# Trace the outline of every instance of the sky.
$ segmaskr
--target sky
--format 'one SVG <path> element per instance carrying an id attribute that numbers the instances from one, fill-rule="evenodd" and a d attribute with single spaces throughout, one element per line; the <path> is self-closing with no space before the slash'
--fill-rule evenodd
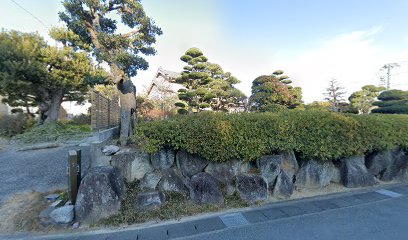
<path id="1" fill-rule="evenodd" d="M 140 72 L 133 80 L 140 94 L 146 90 L 159 66 L 169 70 L 182 71 L 183 63 L 180 58 L 189 47 L 199 47 L 211 62 L 220 64 L 223 69 L 230 72 L 242 82 L 236 86 L 249 97 L 252 81 L 260 75 L 271 74 L 274 70 L 281 69 L 292 79 L 293 85 L 303 87 L 303 100 L 307 103 L 324 100 L 324 93 L 330 79 L 335 78 L 346 91 L 346 99 L 353 92 L 368 84 L 378 85 L 380 77 L 386 73 L 380 70 L 387 63 L 399 63 L 399 67 L 391 69 L 391 88 L 408 90 L 408 13 L 408 1 L 404 0 L 344 0 L 340 1 L 328 0 L 251 0 L 208 0 L 202 1 L 180 0 L 147 0 L 141 1 L 147 13 L 163 31 L 163 35 L 158 37 L 156 45 L 157 54 L 146 58 L 150 65 L 149 70 Z M 37 31 L 47 39 L 49 27 L 61 25 L 57 13 L 63 9 L 59 0 L 0 0 L 0 28 L 30 32 Z M 30 14 L 20 8 L 17 4 L 28 10 Z"/>

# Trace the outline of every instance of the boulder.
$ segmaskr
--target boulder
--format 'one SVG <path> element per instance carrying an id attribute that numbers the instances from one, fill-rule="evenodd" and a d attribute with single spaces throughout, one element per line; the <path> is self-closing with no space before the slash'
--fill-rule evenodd
<path id="1" fill-rule="evenodd" d="M 90 157 L 89 166 L 90 168 L 104 166 L 109 166 L 110 164 L 111 156 L 107 156 L 103 153 L 102 152 L 103 147 L 106 145 L 106 141 L 98 141 L 94 142 L 91 142 L 90 145 Z"/>
<path id="2" fill-rule="evenodd" d="M 310 160 L 306 161 L 302 161 L 300 169 L 296 177 L 296 185 L 300 187 L 309 188 L 321 188 L 329 185 L 333 177 L 334 172 L 335 168 L 334 164 L 330 161 L 323 162 L 319 162 L 314 160 Z"/>
<path id="3" fill-rule="evenodd" d="M 277 198 L 283 199 L 287 199 L 288 198 L 293 194 L 294 186 L 292 181 L 284 171 L 281 171 L 277 177 L 277 179 L 274 187 L 273 188 L 273 196 Z"/>
<path id="4" fill-rule="evenodd" d="M 404 182 L 408 181 L 408 153 L 403 154 L 401 157 L 396 159 L 396 161 L 394 165 L 397 170 L 396 171 L 396 176 L 394 179 L 398 181 L 402 181 Z"/>
<path id="5" fill-rule="evenodd" d="M 157 172 L 153 172 L 151 173 L 146 173 L 144 177 L 140 180 L 140 187 L 143 189 L 149 189 L 153 190 L 156 189 L 157 186 L 161 179 L 161 174 Z"/>
<path id="6" fill-rule="evenodd" d="M 336 183 L 341 183 L 341 171 L 340 167 L 336 164 L 335 163 L 333 168 L 331 168 L 332 173 L 332 177 L 331 182 Z"/>
<path id="7" fill-rule="evenodd" d="M 397 177 L 401 172 L 400 170 L 406 166 L 407 162 L 403 160 L 406 155 L 401 149 L 397 148 L 395 149 L 389 150 L 381 152 L 376 152 L 368 155 L 365 160 L 365 164 L 369 172 L 376 176 L 379 179 L 383 181 L 390 181 Z"/>
<path id="8" fill-rule="evenodd" d="M 364 163 L 364 157 L 353 156 L 353 157 L 346 158 L 341 160 L 341 172 L 342 182 L 345 186 L 350 188 L 361 187 L 371 186 L 376 183 L 374 175 L 368 171 Z"/>
<path id="9" fill-rule="evenodd" d="M 293 182 L 294 177 L 297 172 L 299 168 L 295 155 L 293 151 L 289 151 L 278 155 L 268 155 L 261 158 L 257 162 L 257 166 L 261 172 L 262 175 L 267 178 L 268 182 L 273 182 L 274 180 L 280 172 L 280 168 L 284 171 L 291 180 Z"/>
<path id="10" fill-rule="evenodd" d="M 206 166 L 208 165 L 208 161 L 204 159 L 197 155 L 190 154 L 185 151 L 181 151 L 177 152 L 176 157 L 177 165 L 183 176 L 190 178 L 194 175 L 198 173 L 203 171 Z"/>
<path id="11" fill-rule="evenodd" d="M 237 159 L 233 161 L 229 161 L 221 163 L 211 162 L 207 166 L 204 171 L 210 174 L 214 177 L 219 181 L 227 185 L 230 184 L 234 181 L 235 177 L 239 172 L 240 167 L 240 163 Z"/>
<path id="12" fill-rule="evenodd" d="M 201 204 L 212 203 L 219 204 L 224 202 L 224 198 L 221 191 L 219 181 L 209 173 L 202 172 L 198 173 L 192 177 L 189 186 L 190 197 L 193 202 Z"/>
<path id="13" fill-rule="evenodd" d="M 125 190 L 124 182 L 119 170 L 111 166 L 106 166 L 104 167 L 98 167 L 90 169 L 87 175 L 82 180 L 78 192 L 75 208 L 75 215 L 78 220 L 87 223 L 94 223 L 100 219 L 119 213 L 122 198 L 123 198 Z"/>
<path id="14" fill-rule="evenodd" d="M 135 200 L 134 205 L 135 203 L 135 208 L 145 210 L 150 210 L 158 207 L 165 203 L 165 196 L 163 192 L 158 191 L 155 191 L 151 192 L 143 192 L 138 194 Z"/>
<path id="15" fill-rule="evenodd" d="M 258 169 L 256 163 L 253 161 L 243 161 L 242 163 L 241 161 L 240 168 L 240 173 L 247 174 L 251 174 L 255 172 L 253 171 L 258 171 Z"/>
<path id="16" fill-rule="evenodd" d="M 236 188 L 241 198 L 252 203 L 259 201 L 266 200 L 268 196 L 268 185 L 266 181 L 263 177 L 256 175 L 237 175 L 236 178 Z"/>
<path id="17" fill-rule="evenodd" d="M 282 156 L 282 161 L 281 168 L 287 175 L 291 180 L 293 182 L 294 177 L 298 171 L 299 169 L 298 161 L 297 160 L 295 155 L 293 151 L 289 151 L 281 154 Z"/>
<path id="18" fill-rule="evenodd" d="M 118 146 L 114 145 L 108 145 L 104 146 L 101 150 L 104 155 L 109 156 L 113 155 L 119 151 L 121 149 Z"/>
<path id="19" fill-rule="evenodd" d="M 130 170 L 131 172 L 131 177 L 132 181 L 136 179 L 142 179 L 146 173 L 149 173 L 154 171 L 154 169 L 151 164 L 150 161 L 150 157 L 148 153 L 144 153 L 140 151 L 136 151 L 135 153 L 135 157 L 131 164 Z"/>
<path id="20" fill-rule="evenodd" d="M 121 152 L 123 153 L 118 153 L 112 156 L 111 158 L 110 165 L 118 169 L 123 177 L 125 179 L 129 182 L 133 181 L 132 174 L 132 164 L 136 157 L 136 154 L 133 152 Z"/>
<path id="21" fill-rule="evenodd" d="M 268 184 L 269 187 L 273 187 L 275 183 L 277 177 L 281 171 L 282 157 L 282 155 L 272 155 L 268 156 L 265 156 L 257 160 L 257 165 L 261 175 L 267 180 Z"/>
<path id="22" fill-rule="evenodd" d="M 171 168 L 175 160 L 175 157 L 174 150 L 166 148 L 165 148 L 151 155 L 151 163 L 154 169 L 159 170 L 163 170 Z"/>
<path id="23" fill-rule="evenodd" d="M 159 189 L 162 191 L 166 191 L 181 192 L 186 190 L 185 187 L 183 179 L 173 170 L 175 169 L 168 169 L 163 171 L 162 170 L 162 174 L 161 179 L 158 185 L 159 185 Z"/>
<path id="24" fill-rule="evenodd" d="M 74 206 L 70 205 L 66 206 L 64 206 L 56 209 L 51 212 L 49 216 L 50 216 L 51 219 L 57 223 L 59 223 L 64 224 L 72 222 L 74 218 Z"/>

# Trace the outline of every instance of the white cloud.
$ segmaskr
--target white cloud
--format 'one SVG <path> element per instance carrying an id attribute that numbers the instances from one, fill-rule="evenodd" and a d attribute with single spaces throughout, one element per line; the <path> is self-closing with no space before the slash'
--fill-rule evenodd
<path id="1" fill-rule="evenodd" d="M 347 94 L 346 98 L 353 92 L 358 90 L 366 84 L 379 84 L 379 70 L 385 63 L 408 60 L 408 48 L 402 49 L 389 49 L 378 44 L 375 40 L 383 31 L 383 26 L 376 26 L 366 30 L 350 32 L 336 36 L 328 40 L 317 43 L 317 47 L 300 52 L 289 59 L 285 54 L 284 49 L 278 50 L 266 47 L 252 46 L 250 42 L 245 46 L 239 46 L 222 38 L 223 32 L 212 24 L 200 26 L 201 31 L 192 32 L 184 36 L 180 36 L 180 29 L 186 28 L 189 24 L 180 25 L 163 23 L 162 26 L 165 33 L 159 40 L 157 46 L 158 52 L 156 56 L 147 58 L 151 66 L 148 71 L 141 72 L 134 80 L 139 92 L 143 90 L 150 82 L 155 72 L 159 66 L 170 70 L 181 71 L 183 64 L 179 59 L 186 49 L 193 46 L 201 48 L 210 61 L 218 63 L 227 71 L 231 71 L 242 83 L 238 85 L 239 89 L 249 96 L 251 92 L 252 81 L 257 77 L 264 74 L 268 74 L 277 69 L 282 69 L 293 79 L 294 85 L 302 87 L 305 102 L 324 99 L 324 92 L 330 79 L 335 77 L 346 90 Z M 401 69 L 395 69 L 394 72 L 403 72 L 393 77 L 394 87 L 405 89 L 408 85 L 400 85 L 406 83 L 403 78 L 408 76 Z"/>
<path id="2" fill-rule="evenodd" d="M 347 91 L 347 97 L 353 92 L 359 89 L 364 85 L 369 84 L 373 84 L 377 85 L 379 82 L 378 72 L 381 66 L 390 62 L 396 62 L 408 59 L 408 49 L 400 49 L 396 50 L 388 49 L 376 44 L 375 37 L 381 33 L 382 27 L 381 26 L 362 31 L 357 31 L 337 36 L 330 40 L 322 43 L 319 47 L 305 51 L 299 54 L 293 59 L 282 64 L 283 68 L 287 70 L 288 75 L 294 79 L 296 84 L 302 87 L 305 102 L 310 102 L 316 100 L 323 100 L 323 95 L 329 79 L 336 78 Z M 399 79 L 396 75 L 395 80 Z M 404 86 L 397 86 L 401 88 Z"/>

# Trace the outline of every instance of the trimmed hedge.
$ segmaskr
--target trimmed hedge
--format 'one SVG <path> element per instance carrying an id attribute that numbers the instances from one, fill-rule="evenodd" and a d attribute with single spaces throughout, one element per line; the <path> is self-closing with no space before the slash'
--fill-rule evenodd
<path id="1" fill-rule="evenodd" d="M 153 153 L 164 147 L 170 147 L 176 149 L 183 149 L 193 154 L 198 154 L 211 161 L 227 161 L 232 159 L 255 160 L 264 155 L 277 153 L 292 150 L 300 154 L 303 158 L 321 160 L 334 160 L 355 155 L 362 155 L 370 152 L 390 149 L 398 145 L 406 149 L 408 148 L 408 115 L 374 115 L 364 116 L 315 111 L 301 111 L 291 110 L 278 113 L 249 113 L 231 114 L 207 112 L 183 116 L 178 116 L 165 120 L 140 123 L 135 130 L 134 140 L 140 144 L 142 149 L 148 152 Z"/>

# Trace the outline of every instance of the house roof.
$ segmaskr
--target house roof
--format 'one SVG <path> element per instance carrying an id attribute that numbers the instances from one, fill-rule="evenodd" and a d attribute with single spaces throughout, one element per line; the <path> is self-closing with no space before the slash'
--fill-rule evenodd
<path id="1" fill-rule="evenodd" d="M 172 82 L 174 82 L 176 78 L 180 77 L 182 75 L 178 72 L 176 72 L 168 70 L 162 69 L 160 66 L 156 74 L 155 78 L 157 78 L 159 74 L 163 74 L 165 77 L 170 78 L 168 79 Z"/>
<path id="2" fill-rule="evenodd" d="M 182 85 L 177 83 L 175 83 L 176 78 L 180 77 L 181 75 L 180 73 L 168 70 L 162 69 L 160 66 L 152 80 L 147 92 L 148 97 L 149 96 L 154 86 L 158 87 L 160 91 L 167 92 L 172 92 L 176 93 L 179 89 L 184 88 L 186 88 Z M 164 78 L 159 78 L 160 75 L 164 76 Z"/>

